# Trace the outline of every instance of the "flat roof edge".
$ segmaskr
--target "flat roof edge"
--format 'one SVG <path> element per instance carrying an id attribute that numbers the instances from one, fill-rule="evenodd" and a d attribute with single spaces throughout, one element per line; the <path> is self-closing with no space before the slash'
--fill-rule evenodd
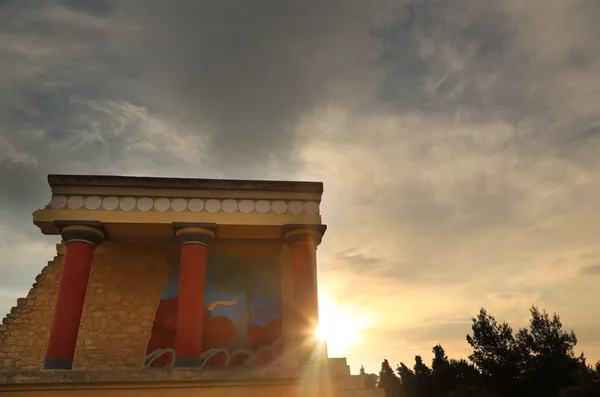
<path id="1" fill-rule="evenodd" d="M 48 182 L 51 187 L 60 186 L 91 186 L 124 187 L 165 188 L 204 189 L 237 190 L 255 190 L 300 191 L 323 192 L 323 182 L 294 181 L 254 180 L 216 179 L 184 178 L 152 177 L 130 176 L 96 175 L 48 174 Z"/>

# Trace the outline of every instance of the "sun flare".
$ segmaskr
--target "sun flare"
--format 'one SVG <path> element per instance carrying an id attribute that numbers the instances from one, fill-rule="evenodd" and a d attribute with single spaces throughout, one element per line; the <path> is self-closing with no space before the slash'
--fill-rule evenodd
<path id="1" fill-rule="evenodd" d="M 344 354 L 348 348 L 359 344 L 363 341 L 361 331 L 365 329 L 367 324 L 360 318 L 355 308 L 348 306 L 340 306 L 335 301 L 325 298 L 320 301 L 319 310 L 319 325 L 316 330 L 316 334 L 317 338 L 326 341 L 329 354 Z"/>

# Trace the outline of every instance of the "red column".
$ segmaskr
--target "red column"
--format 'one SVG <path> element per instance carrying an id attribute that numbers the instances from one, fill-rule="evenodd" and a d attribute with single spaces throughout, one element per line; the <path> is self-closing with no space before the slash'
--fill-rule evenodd
<path id="1" fill-rule="evenodd" d="M 101 242 L 104 236 L 103 232 L 93 227 L 77 225 L 63 227 L 62 233 L 66 246 L 66 252 L 61 274 L 58 291 L 44 363 L 44 369 L 59 369 L 70 370 L 72 366 L 83 307 L 94 250 L 97 244 Z"/>
<path id="2" fill-rule="evenodd" d="M 325 230 L 325 226 L 298 225 L 298 226 L 287 226 L 288 231 L 285 236 L 285 240 L 291 248 L 291 264 L 293 284 L 294 325 L 298 352 L 298 357 L 301 364 L 308 364 L 317 345 L 316 332 L 318 325 L 318 298 L 317 275 L 316 248 L 321 241 L 322 235 Z"/>
<path id="3" fill-rule="evenodd" d="M 175 367 L 193 367 L 201 365 L 200 356 L 202 352 L 202 340 L 204 313 L 204 297 L 206 280 L 207 258 L 207 245 L 216 236 L 212 231 L 204 227 L 184 227 L 176 229 L 176 236 L 181 243 L 181 250 L 179 284 L 177 326 L 175 346 L 176 354 Z"/>

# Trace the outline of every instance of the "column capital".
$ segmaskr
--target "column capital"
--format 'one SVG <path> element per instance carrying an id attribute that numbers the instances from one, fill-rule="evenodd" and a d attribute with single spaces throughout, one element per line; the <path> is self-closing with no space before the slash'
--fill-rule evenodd
<path id="1" fill-rule="evenodd" d="M 109 237 L 108 236 L 101 222 L 95 221 L 68 221 L 56 220 L 54 223 L 60 231 L 65 244 L 68 244 L 75 241 L 87 243 L 93 246 L 97 246 Z"/>
<path id="2" fill-rule="evenodd" d="M 217 225 L 214 223 L 185 223 L 173 222 L 172 226 L 176 239 L 182 244 L 198 244 L 207 246 L 211 242 L 213 241 L 216 236 Z"/>
<path id="3" fill-rule="evenodd" d="M 283 229 L 284 233 L 283 238 L 287 245 L 294 246 L 300 244 L 312 243 L 316 246 L 319 245 L 328 226 L 321 224 L 286 224 Z"/>

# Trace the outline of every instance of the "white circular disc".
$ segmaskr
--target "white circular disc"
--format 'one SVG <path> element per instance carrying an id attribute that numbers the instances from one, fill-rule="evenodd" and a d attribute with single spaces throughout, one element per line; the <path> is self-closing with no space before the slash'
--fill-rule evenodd
<path id="1" fill-rule="evenodd" d="M 279 200 L 272 202 L 272 208 L 275 213 L 279 214 L 283 214 L 287 211 L 288 207 L 286 203 L 283 201 Z"/>
<path id="2" fill-rule="evenodd" d="M 164 212 L 164 211 L 168 210 L 170 206 L 170 202 L 169 199 L 165 198 L 159 198 L 154 201 L 154 208 L 158 211 Z"/>
<path id="3" fill-rule="evenodd" d="M 54 209 L 60 209 L 64 207 L 67 203 L 67 199 L 66 197 L 61 195 L 57 195 L 52 197 L 50 203 L 50 207 Z"/>
<path id="4" fill-rule="evenodd" d="M 301 214 L 304 210 L 304 206 L 302 202 L 298 201 L 292 201 L 288 204 L 288 208 L 291 213 L 296 215 Z"/>
<path id="5" fill-rule="evenodd" d="M 140 211 L 146 211 L 150 210 L 153 206 L 153 204 L 154 204 L 152 199 L 147 197 L 142 197 L 137 200 L 137 206 Z"/>
<path id="6" fill-rule="evenodd" d="M 219 200 L 215 199 L 210 199 L 206 201 L 205 206 L 206 210 L 209 212 L 214 213 L 218 212 L 221 208 L 221 203 Z"/>
<path id="7" fill-rule="evenodd" d="M 181 198 L 175 198 L 171 203 L 171 207 L 174 211 L 179 212 L 180 212 L 184 211 L 187 207 L 187 203 L 185 199 Z"/>
<path id="8" fill-rule="evenodd" d="M 199 199 L 190 199 L 188 203 L 188 209 L 193 212 L 198 212 L 202 211 L 204 207 L 204 203 L 203 200 Z"/>
<path id="9" fill-rule="evenodd" d="M 242 213 L 251 213 L 254 209 L 254 202 L 250 200 L 241 200 L 238 205 L 239 209 Z"/>
<path id="10" fill-rule="evenodd" d="M 314 201 L 309 201 L 304 203 L 304 211 L 309 214 L 314 215 L 318 214 L 319 212 L 319 203 Z"/>
<path id="11" fill-rule="evenodd" d="M 124 197 L 120 199 L 120 204 L 119 206 L 121 210 L 128 211 L 132 210 L 136 205 L 136 200 L 132 197 Z"/>
<path id="12" fill-rule="evenodd" d="M 67 204 L 68 208 L 74 210 L 80 209 L 84 204 L 84 200 L 83 197 L 79 196 L 72 196 L 68 198 Z"/>
<path id="13" fill-rule="evenodd" d="M 264 214 L 268 213 L 271 209 L 271 203 L 268 201 L 264 200 L 260 200 L 256 202 L 255 207 L 256 211 L 260 213 Z"/>
<path id="14" fill-rule="evenodd" d="M 102 203 L 102 199 L 100 197 L 96 196 L 90 196 L 85 199 L 85 208 L 89 210 L 94 210 L 99 209 Z"/>
<path id="15" fill-rule="evenodd" d="M 112 210 L 116 209 L 119 204 L 119 200 L 118 198 L 113 196 L 103 198 L 102 207 L 106 210 L 112 211 Z"/>
<path id="16" fill-rule="evenodd" d="M 238 207 L 237 201 L 232 199 L 227 199 L 223 201 L 222 206 L 223 211 L 227 213 L 232 213 L 237 211 Z"/>

